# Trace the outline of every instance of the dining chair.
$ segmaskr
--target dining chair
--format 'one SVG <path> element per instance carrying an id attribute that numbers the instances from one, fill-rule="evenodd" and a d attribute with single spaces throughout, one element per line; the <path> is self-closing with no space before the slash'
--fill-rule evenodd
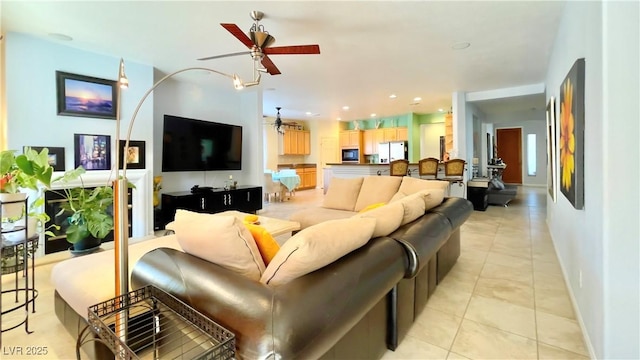
<path id="1" fill-rule="evenodd" d="M 449 182 L 449 194 L 451 193 L 450 188 L 452 184 L 457 183 L 461 187 L 463 187 L 463 194 L 465 193 L 464 190 L 465 185 L 464 182 L 464 173 L 466 161 L 462 159 L 450 159 L 444 163 L 445 177 L 441 179 Z"/>
<path id="2" fill-rule="evenodd" d="M 406 176 L 408 172 L 409 164 L 409 160 L 400 159 L 399 160 L 395 160 L 390 162 L 390 176 Z"/>
<path id="3" fill-rule="evenodd" d="M 271 202 L 271 196 L 273 195 L 276 202 L 279 198 L 281 202 L 282 200 L 283 188 L 282 184 L 278 181 L 273 181 L 272 173 L 268 172 L 264 172 L 264 181 L 265 185 L 264 194 L 265 200 Z"/>
<path id="4" fill-rule="evenodd" d="M 439 160 L 433 157 L 430 157 L 419 160 L 419 164 L 418 169 L 420 178 L 425 177 L 429 179 L 436 179 L 438 174 L 438 170 Z"/>

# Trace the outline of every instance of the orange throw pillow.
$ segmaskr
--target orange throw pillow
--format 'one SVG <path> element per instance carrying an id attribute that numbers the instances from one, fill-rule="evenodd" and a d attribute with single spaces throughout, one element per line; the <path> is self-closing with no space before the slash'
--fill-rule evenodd
<path id="1" fill-rule="evenodd" d="M 279 244 L 276 241 L 270 233 L 263 227 L 258 225 L 248 224 L 245 223 L 245 225 L 250 231 L 255 241 L 264 263 L 267 265 L 273 258 L 280 248 Z"/>

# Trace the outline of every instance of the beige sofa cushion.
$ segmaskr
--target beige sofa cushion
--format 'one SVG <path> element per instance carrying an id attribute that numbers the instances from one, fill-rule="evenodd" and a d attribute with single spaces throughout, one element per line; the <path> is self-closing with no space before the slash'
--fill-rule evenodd
<path id="1" fill-rule="evenodd" d="M 431 194 L 427 191 L 423 191 L 407 196 L 394 203 L 400 203 L 404 208 L 403 218 L 401 224 L 404 225 L 415 220 L 421 216 L 423 216 L 425 212 L 425 199 Z"/>
<path id="2" fill-rule="evenodd" d="M 62 261 L 54 265 L 51 271 L 51 282 L 54 288 L 69 306 L 85 319 L 88 317 L 88 307 L 114 298 L 115 294 L 115 279 L 114 250 L 110 249 Z M 138 242 L 131 242 L 128 248 L 128 276 L 130 276 L 135 265 L 142 256 L 148 252 L 158 248 L 170 248 L 182 251 L 175 235 L 168 235 L 161 237 L 142 240 Z"/>
<path id="3" fill-rule="evenodd" d="M 387 203 L 398 190 L 403 177 L 389 176 L 369 176 L 364 178 L 363 182 L 358 195 L 354 210 L 359 211 L 372 204 L 379 203 Z"/>
<path id="4" fill-rule="evenodd" d="M 397 203 L 388 204 L 366 212 L 356 214 L 354 217 L 371 217 L 376 219 L 376 225 L 372 237 L 387 236 L 397 229 L 400 225 L 404 216 L 404 207 L 402 203 L 396 202 Z"/>
<path id="5" fill-rule="evenodd" d="M 187 253 L 219 265 L 254 280 L 259 280 L 265 268 L 260 252 L 251 233 L 243 223 L 237 217 L 192 212 L 187 210 L 177 209 L 173 227 L 179 243 L 183 250 Z"/>
<path id="6" fill-rule="evenodd" d="M 420 191 L 428 194 L 429 195 L 424 197 L 425 203 L 425 212 L 441 204 L 444 199 L 444 195 L 445 191 L 440 189 L 429 189 L 431 190 L 426 190 Z M 398 191 L 391 199 L 390 203 L 394 203 L 399 201 L 409 195 L 402 192 Z"/>
<path id="7" fill-rule="evenodd" d="M 372 218 L 353 218 L 327 221 L 308 228 L 301 231 L 286 241 L 272 260 L 260 279 L 261 283 L 273 286 L 284 284 L 294 279 L 321 268 L 331 263 L 368 242 L 372 235 L 377 221 Z"/>
<path id="8" fill-rule="evenodd" d="M 402 178 L 402 182 L 398 190 L 403 193 L 409 195 L 417 192 L 423 190 L 436 189 L 440 189 L 445 191 L 448 189 L 449 183 L 448 181 L 434 180 L 427 180 L 405 176 Z"/>
<path id="9" fill-rule="evenodd" d="M 360 177 L 356 178 L 331 178 L 330 186 L 325 197 L 322 207 L 327 208 L 341 210 L 354 211 L 356 203 L 363 181 L 364 177 Z"/>
<path id="10" fill-rule="evenodd" d="M 300 229 L 304 229 L 319 223 L 330 220 L 334 220 L 352 217 L 354 215 L 353 211 L 338 210 L 321 207 L 310 207 L 302 210 L 297 211 L 290 216 L 289 220 L 300 223 Z"/>

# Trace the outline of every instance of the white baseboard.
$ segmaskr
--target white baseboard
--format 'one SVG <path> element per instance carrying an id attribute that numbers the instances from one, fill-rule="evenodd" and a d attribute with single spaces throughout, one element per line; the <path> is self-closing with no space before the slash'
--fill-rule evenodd
<path id="1" fill-rule="evenodd" d="M 565 282 L 565 286 L 569 294 L 571 302 L 575 312 L 577 320 L 583 335 L 583 339 L 588 350 L 590 359 L 597 359 L 594 349 L 585 325 L 572 288 L 568 281 L 568 275 L 567 270 L 560 256 L 558 256 L 559 252 L 552 234 L 551 231 L 549 231 L 557 258 L 562 270 L 563 276 Z M 549 227 L 548 221 L 546 222 L 548 229 Z"/>

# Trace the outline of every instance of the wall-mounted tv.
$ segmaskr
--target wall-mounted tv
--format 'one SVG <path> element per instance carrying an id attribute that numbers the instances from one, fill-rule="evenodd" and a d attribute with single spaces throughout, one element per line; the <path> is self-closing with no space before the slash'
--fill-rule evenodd
<path id="1" fill-rule="evenodd" d="M 242 127 L 238 126 L 175 116 L 164 114 L 162 168 L 162 172 L 221 170 L 241 170 L 242 150 Z"/>

